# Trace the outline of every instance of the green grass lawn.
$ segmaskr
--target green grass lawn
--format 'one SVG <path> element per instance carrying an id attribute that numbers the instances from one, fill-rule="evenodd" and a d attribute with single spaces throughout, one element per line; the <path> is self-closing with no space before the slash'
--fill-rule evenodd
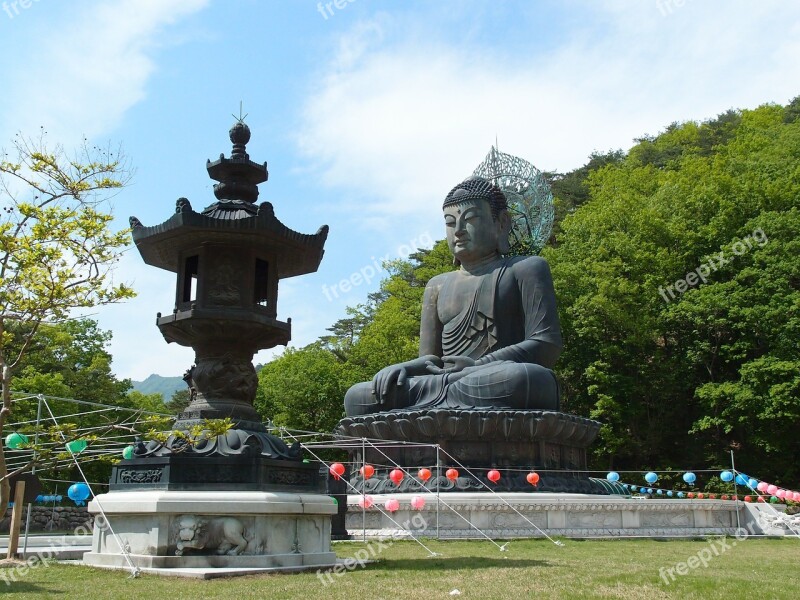
<path id="1" fill-rule="evenodd" d="M 456 598 L 465 599 L 581 598 L 762 598 L 797 598 L 800 594 L 800 539 L 771 540 L 753 539 L 738 542 L 728 537 L 724 545 L 719 541 L 666 541 L 644 540 L 592 541 L 564 540 L 564 548 L 542 540 L 512 541 L 504 553 L 488 541 L 449 541 L 424 540 L 427 546 L 442 556 L 431 557 L 413 541 L 399 541 L 380 551 L 374 546 L 378 561 L 331 578 L 325 586 L 316 573 L 252 576 L 204 581 L 145 575 L 130 580 L 127 573 L 54 563 L 31 570 L 10 586 L 0 579 L 0 595 L 16 598 L 134 599 L 183 598 L 264 598 L 272 600 L 403 599 Z M 705 568 L 701 565 L 666 585 L 658 570 L 687 562 L 690 557 L 712 555 Z M 364 543 L 335 543 L 336 553 L 343 558 L 354 556 Z M 450 596 L 452 589 L 460 590 L 461 596 Z"/>

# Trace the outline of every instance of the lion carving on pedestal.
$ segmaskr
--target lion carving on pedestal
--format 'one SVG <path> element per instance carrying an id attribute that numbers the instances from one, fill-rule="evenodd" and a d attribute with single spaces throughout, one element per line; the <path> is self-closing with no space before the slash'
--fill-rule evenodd
<path id="1" fill-rule="evenodd" d="M 205 550 L 209 553 L 233 556 L 242 554 L 247 547 L 249 541 L 246 536 L 245 526 L 237 519 L 232 517 L 216 517 L 212 518 L 194 515 L 182 515 L 176 519 L 176 548 L 175 555 L 182 556 L 185 549 Z"/>

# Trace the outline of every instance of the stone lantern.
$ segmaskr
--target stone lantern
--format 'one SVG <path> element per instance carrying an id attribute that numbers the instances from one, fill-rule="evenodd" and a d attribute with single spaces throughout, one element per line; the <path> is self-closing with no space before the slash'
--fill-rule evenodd
<path id="1" fill-rule="evenodd" d="M 330 548 L 331 516 L 338 511 L 332 498 L 325 494 L 326 471 L 319 463 L 303 460 L 299 442 L 290 446 L 266 430 L 253 406 L 258 380 L 251 360 L 257 351 L 290 342 L 292 324 L 277 319 L 278 285 L 281 279 L 317 271 L 329 229 L 326 225 L 310 236 L 289 229 L 276 218 L 270 202 L 257 203 L 258 185 L 268 180 L 267 165 L 251 161 L 245 149 L 251 133 L 241 118 L 231 129 L 232 155 L 207 163 L 208 174 L 214 181 L 215 202 L 198 213 L 185 198 L 178 199 L 175 213 L 163 223 L 148 228 L 131 216 L 132 238 L 146 263 L 176 273 L 175 307 L 170 314 L 158 314 L 157 324 L 165 339 L 195 349 L 195 363 L 185 376 L 192 399 L 173 427 L 182 432 L 207 420 L 230 418 L 234 426 L 223 434 L 188 443 L 183 435 L 172 435 L 165 441 L 136 441 L 132 458 L 120 461 L 112 470 L 109 493 L 97 496 L 89 505 L 89 511 L 107 518 L 114 528 L 95 527 L 92 550 L 83 557 L 87 564 L 118 567 L 157 568 L 202 568 L 210 571 L 222 567 L 253 569 L 317 568 L 334 565 L 337 558 Z"/>
<path id="2" fill-rule="evenodd" d="M 284 322 L 277 320 L 278 284 L 280 279 L 315 272 L 319 266 L 329 227 L 323 226 L 313 235 L 302 234 L 288 228 L 277 219 L 269 201 L 255 205 L 259 194 L 258 185 L 268 180 L 267 164 L 251 162 L 245 146 L 251 137 L 249 127 L 239 120 L 230 131 L 233 149 L 230 157 L 207 162 L 208 175 L 216 181 L 214 191 L 217 201 L 200 212 L 195 212 L 186 198 L 178 199 L 175 214 L 162 224 L 146 228 L 135 218 L 131 219 L 133 239 L 146 263 L 176 273 L 176 299 L 172 314 L 158 315 L 157 324 L 165 339 L 195 349 L 195 364 L 187 375 L 193 399 L 174 427 L 181 429 L 206 419 L 232 417 L 237 429 L 255 432 L 264 430 L 253 407 L 258 379 L 251 361 L 256 351 L 287 344 L 291 337 L 291 319 Z"/>

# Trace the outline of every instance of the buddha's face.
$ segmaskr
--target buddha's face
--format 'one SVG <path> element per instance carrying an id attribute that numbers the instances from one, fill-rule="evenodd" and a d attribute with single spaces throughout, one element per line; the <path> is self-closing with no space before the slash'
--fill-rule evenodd
<path id="1" fill-rule="evenodd" d="M 467 201 L 446 207 L 444 213 L 448 245 L 454 257 L 463 264 L 469 264 L 491 256 L 497 254 L 498 242 L 501 227 L 499 221 L 494 220 L 489 202 L 484 200 L 467 200 Z"/>

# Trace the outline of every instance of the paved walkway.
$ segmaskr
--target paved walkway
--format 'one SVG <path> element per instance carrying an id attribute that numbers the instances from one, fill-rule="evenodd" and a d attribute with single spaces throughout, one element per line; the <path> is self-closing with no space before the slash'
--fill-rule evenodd
<path id="1" fill-rule="evenodd" d="M 38 556 L 54 558 L 60 560 L 71 560 L 82 559 L 84 553 L 91 550 L 91 536 L 61 535 L 29 535 L 25 550 L 25 537 L 21 534 L 18 546 L 18 554 L 21 558 L 26 559 L 32 556 Z M 5 558 L 8 547 L 8 536 L 0 536 L 0 558 Z"/>

